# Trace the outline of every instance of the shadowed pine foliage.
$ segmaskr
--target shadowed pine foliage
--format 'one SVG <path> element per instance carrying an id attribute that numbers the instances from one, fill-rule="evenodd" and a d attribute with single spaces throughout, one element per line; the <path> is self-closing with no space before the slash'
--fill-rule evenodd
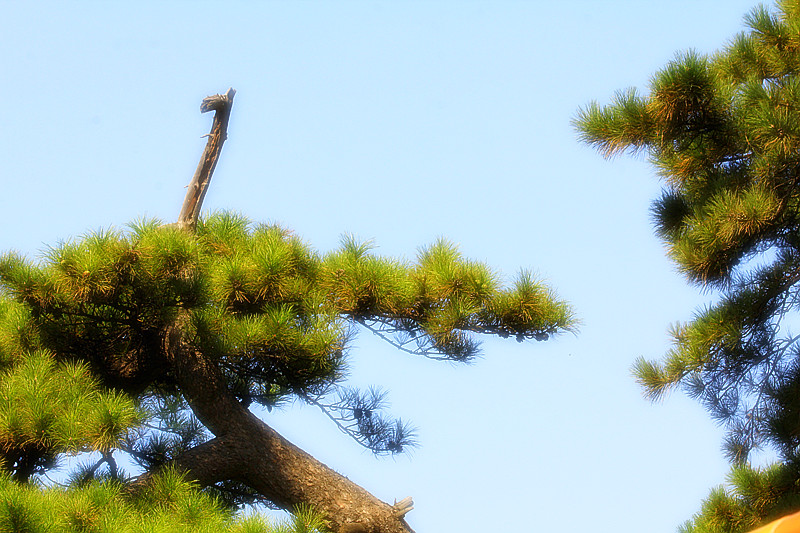
<path id="1" fill-rule="evenodd" d="M 747 29 L 720 51 L 708 56 L 691 51 L 679 55 L 654 76 L 647 94 L 632 90 L 620 92 L 609 105 L 592 104 L 580 111 L 575 122 L 583 140 L 608 157 L 624 153 L 647 153 L 664 182 L 663 194 L 651 207 L 656 231 L 668 246 L 669 255 L 691 282 L 720 296 L 714 304 L 698 311 L 692 321 L 672 328 L 673 346 L 660 363 L 639 359 L 633 369 L 647 396 L 655 400 L 674 387 L 681 387 L 704 404 L 713 416 L 727 426 L 726 452 L 735 465 L 745 464 L 752 449 L 767 445 L 778 452 L 786 470 L 794 475 L 800 452 L 800 347 L 796 333 L 800 263 L 800 1 L 782 0 L 774 8 L 756 7 L 745 19 Z M 771 513 L 765 499 L 743 519 L 732 510 L 730 523 L 705 519 L 722 499 L 735 508 L 751 506 L 749 497 L 740 498 L 734 493 L 714 493 L 697 521 L 697 531 L 743 531 Z M 797 492 L 796 483 L 781 483 L 774 496 L 775 507 L 782 500 L 781 491 Z M 735 479 L 745 470 L 734 470 Z"/>

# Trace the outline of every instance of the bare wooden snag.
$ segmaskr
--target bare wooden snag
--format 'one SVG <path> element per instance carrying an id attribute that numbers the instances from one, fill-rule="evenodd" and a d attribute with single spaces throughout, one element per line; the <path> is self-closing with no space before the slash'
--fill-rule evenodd
<path id="1" fill-rule="evenodd" d="M 207 97 L 202 101 L 201 108 L 202 114 L 211 111 L 215 112 L 211 130 L 207 136 L 208 140 L 204 151 L 194 175 L 187 189 L 186 196 L 177 223 L 179 228 L 194 232 L 196 227 L 203 201 L 216 165 L 221 153 L 222 146 L 227 138 L 227 128 L 234 97 L 236 92 L 232 87 L 224 94 L 218 94 Z"/>

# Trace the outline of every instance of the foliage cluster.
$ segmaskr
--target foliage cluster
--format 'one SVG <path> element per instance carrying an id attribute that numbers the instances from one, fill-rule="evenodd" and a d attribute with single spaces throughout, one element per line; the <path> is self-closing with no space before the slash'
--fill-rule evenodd
<path id="1" fill-rule="evenodd" d="M 16 503 L 50 498 L 94 510 L 96 501 L 113 501 L 97 524 L 127 519 L 123 489 L 128 479 L 115 460 L 121 452 L 145 471 L 154 471 L 210 438 L 181 395 L 174 368 L 165 354 L 165 335 L 179 314 L 189 317 L 185 337 L 194 350 L 220 369 L 228 390 L 244 405 L 260 405 L 269 409 L 296 398 L 318 406 L 346 432 L 375 453 L 398 453 L 416 442 L 409 424 L 381 416 L 385 394 L 377 388 L 364 393 L 341 385 L 347 374 L 347 351 L 355 329 L 363 325 L 409 353 L 453 361 L 467 361 L 479 354 L 475 334 L 488 333 L 541 340 L 575 326 L 570 308 L 524 271 L 510 288 L 502 288 L 499 275 L 485 265 L 463 258 L 455 246 L 442 240 L 420 251 L 416 263 L 375 255 L 369 245 L 345 236 L 339 249 L 323 255 L 316 252 L 289 231 L 276 225 L 255 224 L 233 213 L 210 214 L 192 233 L 152 220 L 133 223 L 128 231 L 100 231 L 50 249 L 38 263 L 11 252 L 0 257 L 0 454 L 4 486 Z M 66 455 L 93 451 L 100 459 L 73 472 L 69 491 L 48 490 L 37 496 L 15 484 L 39 482 Z M 223 510 L 254 502 L 268 503 L 249 487 L 229 480 L 216 484 L 181 502 L 194 510 L 194 498 L 213 498 Z M 229 519 L 211 509 L 209 517 L 209 524 Z M 166 523 L 175 517 L 155 513 L 153 520 Z M 105 476 L 112 480 L 100 487 L 91 483 Z M 13 521 L 18 507 L 6 507 Z M 231 532 L 246 526 L 231 522 Z"/>
<path id="2" fill-rule="evenodd" d="M 670 256 L 690 281 L 708 290 L 719 291 L 719 300 L 698 312 L 691 322 L 673 327 L 673 347 L 661 362 L 638 360 L 633 370 L 650 398 L 658 398 L 677 385 L 702 402 L 729 429 L 724 449 L 737 467 L 732 475 L 733 489 L 714 492 L 688 531 L 743 531 L 798 498 L 800 477 L 796 477 L 800 452 L 800 348 L 790 328 L 799 305 L 800 258 L 800 1 L 780 0 L 775 11 L 758 6 L 745 19 L 748 28 L 717 53 L 707 56 L 692 51 L 681 54 L 655 75 L 646 96 L 634 90 L 620 91 L 610 105 L 592 104 L 580 112 L 576 122 L 583 139 L 607 156 L 628 152 L 647 152 L 665 183 L 664 193 L 651 207 L 657 233 L 667 243 Z M 762 471 L 744 467 L 752 450 L 767 445 L 778 452 L 781 465 Z M 754 496 L 753 487 L 768 487 L 767 496 Z"/>
<path id="3" fill-rule="evenodd" d="M 298 509 L 290 521 L 282 523 L 271 523 L 255 514 L 237 516 L 215 499 L 204 493 L 173 470 L 165 469 L 153 481 L 144 492 L 133 498 L 126 496 L 124 484 L 114 480 L 84 482 L 67 488 L 52 487 L 44 488 L 34 485 L 21 485 L 6 475 L 0 476 L 0 532 L 59 533 L 84 532 L 133 533 L 163 533 L 193 531 L 199 532 L 250 533 L 319 533 L 325 531 L 323 521 L 307 509 Z"/>

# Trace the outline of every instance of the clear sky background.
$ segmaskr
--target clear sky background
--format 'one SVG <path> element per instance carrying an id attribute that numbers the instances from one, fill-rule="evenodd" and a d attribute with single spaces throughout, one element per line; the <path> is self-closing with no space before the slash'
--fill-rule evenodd
<path id="1" fill-rule="evenodd" d="M 467 367 L 409 357 L 363 331 L 352 350 L 352 383 L 389 388 L 393 413 L 415 423 L 422 444 L 408 456 L 377 459 L 341 433 L 313 408 L 297 406 L 264 418 L 289 439 L 387 502 L 412 495 L 416 507 L 407 518 L 417 532 L 557 531 L 670 532 L 696 511 L 710 488 L 722 482 L 729 468 L 720 451 L 722 432 L 701 407 L 677 391 L 662 404 L 647 403 L 629 372 L 635 356 L 659 358 L 668 346 L 668 327 L 714 297 L 684 283 L 651 230 L 648 208 L 661 187 L 644 158 L 607 161 L 579 142 L 571 124 L 578 108 L 593 100 L 606 103 L 617 89 L 646 86 L 652 74 L 683 49 L 712 52 L 743 28 L 741 17 L 756 4 L 752 0 L 502 1 L 288 1 L 280 2 L 0 2 L 0 152 L 0 247 L 35 256 L 49 244 L 148 215 L 174 222 L 205 142 L 212 116 L 198 113 L 203 96 L 237 89 L 227 141 L 204 208 L 237 210 L 257 221 L 276 221 L 293 229 L 322 253 L 335 247 L 344 232 L 375 241 L 381 254 L 413 258 L 417 249 L 443 235 L 460 244 L 465 255 L 489 263 L 510 278 L 522 267 L 533 269 L 573 305 L 582 322 L 580 332 L 543 343 L 486 339 L 482 358 Z"/>

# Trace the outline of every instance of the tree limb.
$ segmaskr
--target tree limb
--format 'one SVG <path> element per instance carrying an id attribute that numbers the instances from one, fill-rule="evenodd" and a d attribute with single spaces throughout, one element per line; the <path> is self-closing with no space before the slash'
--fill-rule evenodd
<path id="1" fill-rule="evenodd" d="M 227 138 L 227 128 L 234 97 L 236 92 L 232 87 L 223 95 L 217 94 L 204 99 L 201 105 L 201 112 L 216 111 L 211 130 L 208 136 L 207 144 L 194 175 L 188 187 L 186 196 L 177 222 L 178 228 L 194 231 L 197 223 L 204 198 L 221 152 L 222 146 Z"/>
<path id="2" fill-rule="evenodd" d="M 226 479 L 234 479 L 246 484 L 280 507 L 290 510 L 300 504 L 310 505 L 327 519 L 335 531 L 347 524 L 361 523 L 367 533 L 414 533 L 403 518 L 409 506 L 398 508 L 380 501 L 363 488 L 331 469 L 288 441 L 243 406 L 228 389 L 219 367 L 193 347 L 185 336 L 190 314 L 184 310 L 163 334 L 166 356 L 175 372 L 177 383 L 196 416 L 217 438 L 191 450 L 176 459 L 174 464 L 205 485 Z"/>

